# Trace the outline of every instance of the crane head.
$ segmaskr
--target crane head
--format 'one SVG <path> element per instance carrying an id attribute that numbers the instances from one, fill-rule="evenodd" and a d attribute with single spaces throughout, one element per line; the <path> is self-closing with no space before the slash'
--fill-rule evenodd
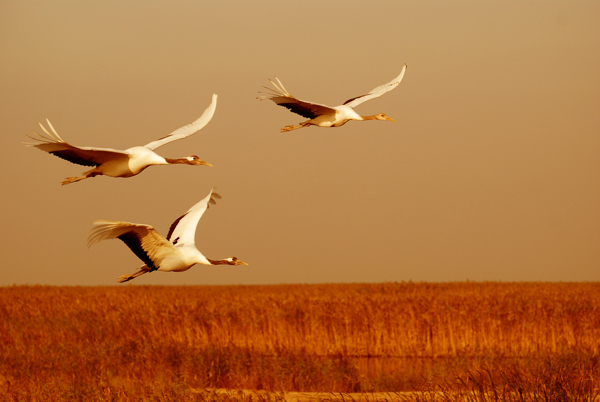
<path id="1" fill-rule="evenodd" d="M 224 260 L 223 261 L 225 264 L 230 265 L 245 265 L 247 266 L 248 264 L 240 260 L 235 257 L 231 257 Z"/>
<path id="2" fill-rule="evenodd" d="M 188 164 L 193 165 L 204 165 L 212 167 L 212 164 L 209 163 L 200 159 L 195 155 L 193 155 L 186 158 L 185 158 L 188 162 Z"/>
<path id="3" fill-rule="evenodd" d="M 377 120 L 390 121 L 395 122 L 395 120 L 389 117 L 383 113 L 378 113 L 380 114 L 375 115 L 375 119 Z"/>

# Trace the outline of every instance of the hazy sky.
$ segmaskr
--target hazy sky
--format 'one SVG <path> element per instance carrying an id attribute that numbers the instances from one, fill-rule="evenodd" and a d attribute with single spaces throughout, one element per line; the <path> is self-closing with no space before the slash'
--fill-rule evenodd
<path id="1" fill-rule="evenodd" d="M 171 223 L 215 186 L 223 198 L 204 215 L 197 228 L 196 245 L 209 259 L 235 256 L 251 265 L 247 267 L 197 266 L 184 273 L 151 273 L 130 284 L 256 284 L 350 282 L 498 280 L 507 281 L 600 281 L 600 4 L 596 1 L 318 1 L 95 1 L 0 1 L 0 95 L 4 141 L 1 154 L 3 264 L 0 285 L 25 284 L 72 285 L 115 285 L 117 276 L 135 271 L 142 263 L 117 239 L 86 247 L 91 220 L 106 219 L 151 224 L 165 236 Z M 21 144 L 48 117 L 60 135 L 74 145 L 122 149 L 145 144 L 197 119 L 209 104 L 213 93 L 220 95 L 214 119 L 198 134 L 156 150 L 170 159 L 195 154 L 215 167 L 158 166 L 130 179 L 99 177 L 61 187 L 61 180 L 89 170 Z M 351 122 L 339 128 L 307 128 L 280 134 L 279 128 L 305 120 L 272 102 L 255 100 L 268 78 L 278 76 L 292 94 L 302 99 L 335 106 L 394 78 L 406 62 L 409 67 L 401 84 L 391 92 L 356 108 L 361 115 L 385 113 L 398 122 Z"/>

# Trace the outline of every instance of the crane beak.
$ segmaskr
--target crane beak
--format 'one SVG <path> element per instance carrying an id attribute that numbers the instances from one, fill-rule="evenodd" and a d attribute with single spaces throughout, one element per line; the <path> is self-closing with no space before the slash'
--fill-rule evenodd
<path id="1" fill-rule="evenodd" d="M 397 122 L 395 120 L 389 117 L 387 117 L 387 120 L 393 122 Z"/>
<path id="2" fill-rule="evenodd" d="M 205 165 L 210 167 L 214 166 L 208 162 L 204 161 L 201 161 L 200 165 Z"/>

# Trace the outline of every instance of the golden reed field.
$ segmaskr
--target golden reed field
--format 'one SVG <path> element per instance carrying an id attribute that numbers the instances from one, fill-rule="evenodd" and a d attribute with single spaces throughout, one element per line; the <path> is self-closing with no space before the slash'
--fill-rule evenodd
<path id="1" fill-rule="evenodd" d="M 61 400 L 104 401 L 289 400 L 290 392 L 317 392 L 321 400 L 359 400 L 361 393 L 379 400 L 554 400 L 600 401 L 600 283 L 405 283 L 376 284 L 157 287 L 151 286 L 76 287 L 17 286 L 0 288 L 0 399 L 11 401 L 38 401 Z"/>

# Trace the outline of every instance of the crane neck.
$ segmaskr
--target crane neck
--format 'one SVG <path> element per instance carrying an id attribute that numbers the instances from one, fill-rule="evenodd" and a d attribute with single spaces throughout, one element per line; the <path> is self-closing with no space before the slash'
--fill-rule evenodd
<path id="1" fill-rule="evenodd" d="M 212 260 L 207 258 L 211 265 L 231 265 L 231 263 L 230 261 L 226 259 L 222 260 Z"/>
<path id="2" fill-rule="evenodd" d="M 177 159 L 164 158 L 167 163 L 170 164 L 189 164 L 190 161 L 186 158 L 175 158 Z"/>

